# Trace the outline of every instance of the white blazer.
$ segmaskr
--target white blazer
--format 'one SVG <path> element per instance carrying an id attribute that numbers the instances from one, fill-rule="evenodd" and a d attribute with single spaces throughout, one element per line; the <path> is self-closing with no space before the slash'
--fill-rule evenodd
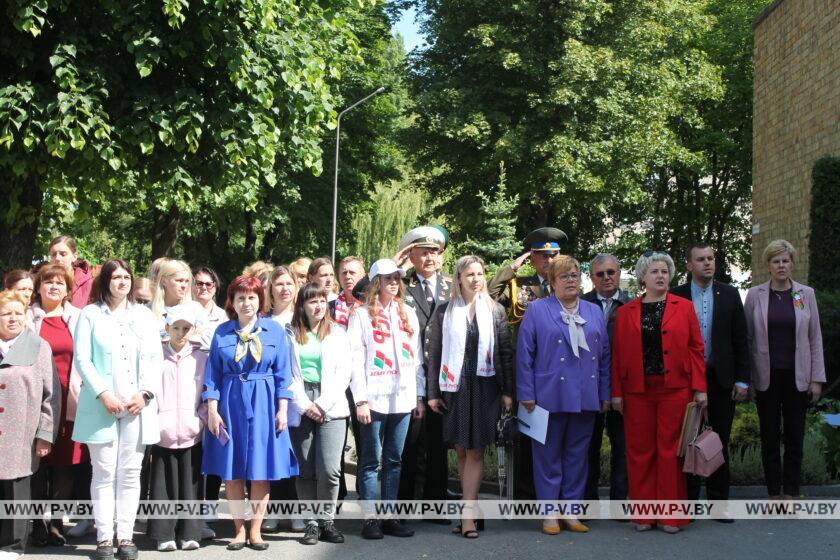
<path id="1" fill-rule="evenodd" d="M 349 406 L 346 396 L 346 391 L 350 384 L 351 374 L 349 355 L 349 341 L 344 331 L 336 325 L 332 325 L 331 332 L 321 343 L 321 369 L 320 396 L 313 402 L 326 413 L 327 420 L 347 418 L 350 414 Z M 294 396 L 288 415 L 288 425 L 297 427 L 305 412 L 313 403 L 305 393 L 299 358 L 299 343 L 290 334 L 290 360 L 292 375 L 292 382 L 290 388 Z"/>

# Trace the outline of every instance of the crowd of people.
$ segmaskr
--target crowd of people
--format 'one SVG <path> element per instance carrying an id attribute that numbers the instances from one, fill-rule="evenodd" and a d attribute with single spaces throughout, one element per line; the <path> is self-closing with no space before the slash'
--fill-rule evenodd
<path id="1" fill-rule="evenodd" d="M 436 225 L 414 228 L 401 239 L 399 253 L 366 266 L 360 257 L 345 256 L 336 272 L 330 258 L 299 259 L 285 267 L 256 261 L 223 288 L 214 270 L 167 258 L 156 259 L 142 278 L 124 260 L 110 259 L 95 268 L 80 258 L 73 238 L 59 235 L 49 246 L 49 259 L 30 270 L 8 271 L 0 297 L 0 396 L 0 500 L 93 500 L 94 519 L 66 529 L 60 519 L 0 520 L 2 555 L 11 559 L 31 546 L 58 546 L 96 530 L 96 560 L 136 559 L 135 516 L 139 500 L 218 500 L 221 483 L 232 506 L 248 496 L 253 512 L 247 525 L 244 510 L 233 510 L 234 535 L 228 550 L 269 548 L 262 534 L 279 530 L 277 519 L 264 519 L 268 500 L 324 500 L 335 504 L 347 494 L 343 464 L 349 429 L 358 453 L 357 490 L 360 500 L 449 499 L 447 453 L 454 448 L 462 499 L 477 501 L 486 447 L 496 443 L 498 417 L 518 403 L 530 412 L 538 406 L 548 411 L 548 429 L 543 443 L 517 437 L 515 496 L 551 501 L 597 499 L 601 445 L 605 427 L 611 444 L 610 499 L 697 500 L 703 480 L 684 475 L 677 447 L 686 406 L 693 401 L 703 408 L 727 450 L 736 403 L 755 396 L 760 420 L 762 457 L 769 498 L 795 498 L 799 492 L 806 408 L 819 398 L 825 374 L 818 310 L 813 290 L 791 278 L 797 251 L 785 240 L 772 241 L 763 253 L 771 279 L 750 289 L 744 305 L 736 288 L 715 280 L 715 253 L 701 242 L 686 249 L 687 283 L 671 288 L 676 274 L 674 259 L 663 251 L 645 251 L 632 268 L 642 293 L 634 299 L 620 286 L 622 266 L 614 255 L 597 254 L 587 266 L 595 289 L 581 293 L 582 263 L 561 253 L 562 231 L 542 227 L 525 237 L 525 253 L 487 280 L 484 262 L 471 254 L 458 259 L 451 277 L 440 272 L 448 235 Z M 201 519 L 150 519 L 145 529 L 161 551 L 198 549 L 215 532 Z M 334 507 L 317 518 L 295 520 L 303 544 L 345 542 L 334 522 Z M 367 508 L 360 535 L 367 539 L 413 536 L 413 528 L 396 518 L 380 519 Z M 728 461 L 705 481 L 708 499 L 728 499 L 729 483 Z M 484 527 L 481 512 L 467 508 L 452 531 L 473 540 Z M 545 534 L 590 531 L 579 519 L 549 517 L 541 523 Z M 677 532 L 689 519 L 634 519 L 635 530 Z M 517 277 L 527 258 L 535 268 L 533 276 Z"/>

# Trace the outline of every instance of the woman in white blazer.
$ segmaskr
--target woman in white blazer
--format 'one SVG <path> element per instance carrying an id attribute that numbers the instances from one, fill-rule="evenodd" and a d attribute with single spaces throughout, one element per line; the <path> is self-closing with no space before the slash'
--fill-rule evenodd
<path id="1" fill-rule="evenodd" d="M 137 507 L 140 497 L 140 472 L 145 446 L 159 441 L 160 435 L 157 418 L 157 404 L 154 398 L 160 384 L 163 356 L 157 320 L 148 308 L 134 303 L 131 293 L 133 278 L 129 265 L 123 260 L 110 260 L 104 264 L 94 284 L 93 303 L 82 310 L 74 335 L 74 362 L 83 382 L 74 425 L 73 440 L 87 444 L 93 469 L 91 488 L 97 534 L 96 560 L 109 560 L 113 558 L 114 514 L 117 518 L 118 555 L 123 560 L 133 560 L 139 554 L 133 540 L 133 531 Z"/>
<path id="2" fill-rule="evenodd" d="M 299 463 L 300 473 L 295 482 L 298 498 L 305 500 L 328 500 L 335 504 L 337 500 L 341 473 L 341 458 L 345 440 L 349 407 L 345 394 L 350 382 L 349 347 L 345 333 L 331 322 L 328 311 L 327 290 L 315 283 L 307 283 L 300 291 L 295 302 L 292 320 L 288 327 L 291 340 L 291 363 L 293 379 L 291 389 L 294 395 L 294 404 L 290 418 L 292 444 Z M 334 527 L 334 508 L 323 512 L 320 521 L 309 517 L 301 543 L 314 546 L 320 540 L 335 543 L 344 543 L 344 536 Z"/>
<path id="3" fill-rule="evenodd" d="M 814 290 L 793 280 L 791 276 L 796 254 L 793 246 L 785 240 L 775 240 L 768 245 L 763 255 L 771 276 L 768 282 L 752 287 L 748 292 L 745 304 L 748 338 L 752 363 L 752 380 L 755 388 L 761 435 L 762 455 L 766 484 L 770 496 L 792 498 L 799 494 L 806 413 L 809 402 L 818 402 L 822 386 L 826 379 L 819 315 Z M 784 437 L 784 465 L 780 451 L 782 425 Z"/>

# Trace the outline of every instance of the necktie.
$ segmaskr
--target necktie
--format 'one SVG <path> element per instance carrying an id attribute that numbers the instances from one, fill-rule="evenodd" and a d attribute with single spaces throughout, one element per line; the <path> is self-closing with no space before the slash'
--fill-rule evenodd
<path id="1" fill-rule="evenodd" d="M 551 287 L 547 280 L 543 280 L 542 283 L 542 288 L 545 296 L 547 296 L 551 294 Z"/>
<path id="2" fill-rule="evenodd" d="M 426 280 L 423 281 L 424 287 L 424 293 L 427 301 L 431 307 L 434 307 L 434 298 L 429 282 Z"/>
<path id="3" fill-rule="evenodd" d="M 260 362 L 261 358 L 261 341 L 258 335 L 262 332 L 262 328 L 260 327 L 250 333 L 246 333 L 242 331 L 235 331 L 239 338 L 235 351 L 234 361 L 238 362 L 245 358 L 250 351 L 256 362 Z"/>
<path id="4" fill-rule="evenodd" d="M 603 311 L 605 317 L 608 316 L 612 305 L 612 298 L 605 298 L 601 300 Z"/>

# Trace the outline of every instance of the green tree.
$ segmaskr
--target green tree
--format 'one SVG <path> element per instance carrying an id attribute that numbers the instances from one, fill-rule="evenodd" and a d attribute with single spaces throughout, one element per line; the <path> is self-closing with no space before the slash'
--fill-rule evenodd
<path id="1" fill-rule="evenodd" d="M 480 221 L 485 225 L 472 236 L 467 235 L 467 239 L 461 246 L 462 250 L 482 257 L 488 266 L 495 268 L 513 256 L 522 246 L 520 240 L 517 236 L 515 219 L 518 202 L 518 196 L 514 195 L 509 197 L 507 193 L 506 175 L 504 162 L 500 162 L 498 182 L 495 190 L 488 193 L 479 193 L 481 204 L 479 208 Z"/>
<path id="2" fill-rule="evenodd" d="M 534 227 L 552 224 L 571 234 L 570 252 L 586 256 L 594 242 L 619 225 L 611 212 L 617 203 L 636 204 L 644 200 L 644 181 L 653 165 L 697 156 L 678 140 L 672 126 L 675 119 L 691 123 L 697 119 L 697 102 L 720 97 L 720 75 L 704 53 L 695 48 L 698 36 L 710 29 L 713 22 L 697 0 L 597 0 L 562 2 L 539 0 L 512 2 L 501 0 L 418 0 L 429 47 L 413 56 L 417 116 L 412 145 L 420 170 L 428 177 L 425 183 L 453 224 L 453 236 L 462 239 L 485 227 L 475 210 L 477 191 L 493 181 L 499 161 L 505 161 L 509 194 L 519 196 L 515 218 L 520 236 Z"/>
<path id="3" fill-rule="evenodd" d="M 764 0 L 709 0 L 705 12 L 715 23 L 695 36 L 695 48 L 705 53 L 721 74 L 721 96 L 693 100 L 695 109 L 689 113 L 693 118 L 678 118 L 671 121 L 672 133 L 682 148 L 659 165 L 654 164 L 645 186 L 641 204 L 615 206 L 614 214 L 623 216 L 624 229 L 644 234 L 622 238 L 622 252 L 634 255 L 648 246 L 665 249 L 677 258 L 690 243 L 702 240 L 710 243 L 716 249 L 718 277 L 728 280 L 732 265 L 749 269 L 752 173 L 753 55 L 752 19 L 768 2 Z"/>
<path id="4" fill-rule="evenodd" d="M 0 207 L 0 261 L 23 265 L 29 262 L 46 194 L 52 205 L 43 223 L 46 230 L 86 221 L 116 199 L 130 203 L 135 218 L 151 224 L 152 256 L 172 252 L 184 216 L 222 208 L 231 213 L 254 212 L 263 189 L 278 184 L 278 161 L 288 173 L 321 172 L 321 140 L 335 116 L 336 98 L 327 81 L 339 75 L 338 61 L 358 57 L 358 43 L 343 14 L 348 8 L 370 5 L 364 0 L 325 0 L 320 2 L 287 0 L 216 0 L 134 2 L 53 0 L 9 0 L 0 25 L 0 166 L 7 179 Z"/>

